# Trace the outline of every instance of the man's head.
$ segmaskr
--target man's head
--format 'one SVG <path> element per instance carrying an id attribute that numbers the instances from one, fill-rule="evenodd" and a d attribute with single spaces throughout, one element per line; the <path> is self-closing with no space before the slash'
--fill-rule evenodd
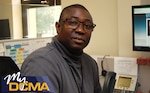
<path id="1" fill-rule="evenodd" d="M 91 36 L 91 34 L 93 30 L 96 25 L 93 24 L 93 21 L 91 16 L 88 10 L 83 6 L 79 4 L 75 4 L 64 8 L 62 11 L 61 15 L 60 16 L 59 22 L 56 23 L 56 29 L 58 34 L 57 37 L 60 42 L 70 51 L 74 53 L 78 53 L 82 52 L 82 51 L 88 44 L 90 40 Z"/>

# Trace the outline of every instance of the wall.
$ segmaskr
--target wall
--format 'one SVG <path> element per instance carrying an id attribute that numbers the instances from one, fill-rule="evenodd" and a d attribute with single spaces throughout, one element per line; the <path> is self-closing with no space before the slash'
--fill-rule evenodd
<path id="1" fill-rule="evenodd" d="M 141 55 L 141 53 L 140 52 L 136 52 L 132 51 L 132 16 L 131 12 L 132 14 L 131 10 L 132 10 L 131 6 L 134 5 L 138 5 L 140 4 L 140 0 L 126 0 L 120 1 L 118 0 L 118 30 L 119 34 L 118 32 L 119 39 L 118 37 L 119 47 L 119 56 L 127 56 L 136 57 Z"/>

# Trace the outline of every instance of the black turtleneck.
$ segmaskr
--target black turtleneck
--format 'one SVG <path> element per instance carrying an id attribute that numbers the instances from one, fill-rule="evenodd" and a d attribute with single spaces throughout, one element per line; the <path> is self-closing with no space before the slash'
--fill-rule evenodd
<path id="1" fill-rule="evenodd" d="M 82 87 L 82 82 L 83 84 L 82 78 L 83 80 L 82 71 L 82 66 L 81 61 L 82 63 L 81 58 L 83 52 L 79 54 L 71 54 L 73 53 L 69 51 L 58 41 L 57 37 L 54 37 L 53 39 L 55 42 L 54 43 L 59 52 L 60 52 L 66 61 L 69 66 L 73 76 L 78 87 L 80 92 L 81 93 Z"/>

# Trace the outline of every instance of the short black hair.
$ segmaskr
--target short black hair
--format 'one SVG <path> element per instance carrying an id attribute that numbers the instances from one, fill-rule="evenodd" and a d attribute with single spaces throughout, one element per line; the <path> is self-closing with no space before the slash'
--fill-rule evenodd
<path id="1" fill-rule="evenodd" d="M 88 9 L 83 6 L 84 5 L 78 4 L 73 4 L 71 5 L 70 5 L 64 8 L 63 9 L 60 15 L 59 22 L 61 20 L 64 13 L 67 9 L 72 8 L 80 8 L 86 10 L 89 14 L 91 13 L 87 10 Z"/>

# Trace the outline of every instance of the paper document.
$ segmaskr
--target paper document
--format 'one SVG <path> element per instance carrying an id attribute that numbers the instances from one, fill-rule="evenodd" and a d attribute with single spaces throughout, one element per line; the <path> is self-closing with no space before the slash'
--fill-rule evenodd
<path id="1" fill-rule="evenodd" d="M 138 65 L 136 63 L 136 58 L 132 58 L 120 57 L 116 57 L 114 61 L 114 67 L 115 65 L 114 70 L 114 71 L 118 73 L 119 74 L 133 75 L 136 75 L 137 76 L 138 69 Z"/>
<path id="2" fill-rule="evenodd" d="M 0 43 L 0 56 L 4 56 L 3 55 L 5 51 L 4 48 L 3 43 Z"/>

